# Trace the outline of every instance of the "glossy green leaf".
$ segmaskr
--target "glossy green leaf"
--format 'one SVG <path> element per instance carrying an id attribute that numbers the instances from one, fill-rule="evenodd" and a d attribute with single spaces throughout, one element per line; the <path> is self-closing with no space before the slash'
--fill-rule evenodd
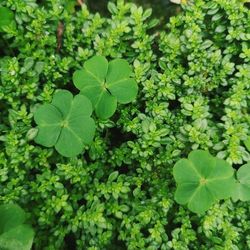
<path id="1" fill-rule="evenodd" d="M 235 187 L 234 170 L 226 161 L 218 159 L 210 155 L 208 152 L 200 150 L 195 150 L 189 154 L 188 159 L 182 159 L 177 162 L 174 167 L 173 172 L 175 180 L 177 184 L 177 189 L 175 193 L 175 199 L 178 203 L 183 205 L 187 205 L 190 210 L 197 213 L 201 214 L 205 212 L 216 200 L 229 198 L 231 195 Z"/>
<path id="2" fill-rule="evenodd" d="M 34 232 L 32 228 L 28 225 L 24 224 L 26 218 L 25 213 L 19 206 L 12 204 L 5 205 L 1 205 L 0 208 L 0 249 L 13 250 L 30 250 L 31 248 L 34 236 Z"/>
<path id="3" fill-rule="evenodd" d="M 14 15 L 12 11 L 9 9 L 5 7 L 0 7 L 0 31 L 2 31 L 4 27 L 9 25 L 14 19 Z"/>
<path id="4" fill-rule="evenodd" d="M 233 200 L 249 201 L 250 199 L 250 163 L 247 163 L 239 168 L 237 172 L 237 181 L 236 188 L 234 191 L 233 196 Z"/>
<path id="5" fill-rule="evenodd" d="M 92 113 L 92 104 L 85 96 L 81 95 L 74 96 L 69 91 L 63 90 L 59 90 L 54 96 L 51 104 L 46 104 L 40 107 L 35 113 L 34 117 L 39 129 L 35 141 L 40 144 L 49 147 L 55 146 L 56 150 L 62 155 L 68 157 L 76 156 L 82 152 L 85 144 L 90 144 L 93 139 L 95 131 L 95 125 L 94 120 L 90 117 Z"/>
<path id="6" fill-rule="evenodd" d="M 90 99 L 95 109 L 96 114 L 99 118 L 103 119 L 107 119 L 113 115 L 117 107 L 117 102 L 124 104 L 131 102 L 135 99 L 138 91 L 138 87 L 136 81 L 130 77 L 132 73 L 132 70 L 128 62 L 122 59 L 116 59 L 108 63 L 105 57 L 99 56 L 95 56 L 85 62 L 84 69 L 76 71 L 73 76 L 73 81 L 75 85 L 81 92 L 84 95 Z"/>

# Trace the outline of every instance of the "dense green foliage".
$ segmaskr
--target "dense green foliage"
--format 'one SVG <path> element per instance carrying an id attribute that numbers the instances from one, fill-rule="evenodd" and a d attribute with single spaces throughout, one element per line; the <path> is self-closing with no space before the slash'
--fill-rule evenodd
<path id="1" fill-rule="evenodd" d="M 1 71 L 0 88 L 0 203 L 17 203 L 31 215 L 31 221 L 35 230 L 34 249 L 52 250 L 67 249 L 101 250 L 106 249 L 147 249 L 206 250 L 235 249 L 244 250 L 250 248 L 250 229 L 249 202 L 227 200 L 215 203 L 203 216 L 198 216 L 174 201 L 175 183 L 173 176 L 173 166 L 180 159 L 187 156 L 193 149 L 209 150 L 213 155 L 225 160 L 236 168 L 250 160 L 250 155 L 244 143 L 250 135 L 249 127 L 250 121 L 250 46 L 250 11 L 238 0 L 196 0 L 195 5 L 189 4 L 160 31 L 155 31 L 156 20 L 150 19 L 151 12 L 121 0 L 109 8 L 112 12 L 110 17 L 102 17 L 98 14 L 91 14 L 86 7 L 66 8 L 66 0 L 50 0 L 38 2 L 34 0 L 2 0 L 1 5 L 9 8 L 14 12 L 16 25 L 6 26 L 0 35 L 1 55 L 0 64 Z M 73 72 L 83 68 L 83 63 L 94 55 L 104 55 L 108 60 L 123 58 L 132 65 L 139 90 L 137 100 L 128 104 L 118 104 L 116 114 L 104 122 L 96 117 L 96 135 L 92 144 L 87 147 L 85 153 L 74 158 L 61 157 L 53 148 L 45 148 L 34 143 L 34 121 L 33 112 L 39 105 L 51 102 L 56 89 L 66 89 L 76 94 L 80 93 L 72 83 Z M 63 29 L 63 37 L 56 37 Z"/>

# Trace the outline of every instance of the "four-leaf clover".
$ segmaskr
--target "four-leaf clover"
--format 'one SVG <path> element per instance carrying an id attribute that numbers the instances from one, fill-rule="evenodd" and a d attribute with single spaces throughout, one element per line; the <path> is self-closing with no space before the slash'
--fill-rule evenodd
<path id="1" fill-rule="evenodd" d="M 174 177 L 177 183 L 177 189 L 175 193 L 175 199 L 178 203 L 183 205 L 187 204 L 188 208 L 193 212 L 201 214 L 210 208 L 210 207 L 216 200 L 229 198 L 232 194 L 235 187 L 234 169 L 232 168 L 230 164 L 223 160 L 215 158 L 205 151 L 199 150 L 195 150 L 190 153 L 187 159 L 182 159 L 177 162 L 174 167 L 173 171 Z"/>
<path id="2" fill-rule="evenodd" d="M 127 61 L 122 59 L 116 59 L 108 62 L 105 57 L 101 56 L 95 56 L 90 59 L 84 63 L 84 69 L 76 71 L 73 76 L 73 81 L 75 85 L 81 92 L 84 95 L 90 99 L 94 107 L 97 116 L 102 119 L 107 119 L 113 115 L 117 107 L 117 102 L 124 104 L 131 102 L 135 99 L 138 91 L 138 87 L 136 81 L 131 77 L 132 70 Z"/>
<path id="3" fill-rule="evenodd" d="M 55 146 L 56 150 L 62 155 L 68 157 L 72 157 L 82 152 L 85 144 L 89 144 L 93 139 L 95 131 L 95 121 L 90 117 L 92 113 L 92 104 L 84 95 L 78 95 L 73 98 L 73 96 L 69 91 L 63 90 L 59 90 L 54 96 L 51 104 L 44 104 L 35 111 L 34 118 L 38 126 L 38 134 L 35 139 L 36 143 L 49 147 Z"/>

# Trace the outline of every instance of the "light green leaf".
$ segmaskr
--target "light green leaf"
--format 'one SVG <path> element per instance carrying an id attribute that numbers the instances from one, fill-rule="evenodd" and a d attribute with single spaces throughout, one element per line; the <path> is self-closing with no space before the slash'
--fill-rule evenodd
<path id="1" fill-rule="evenodd" d="M 174 167 L 173 172 L 174 177 L 177 184 L 177 189 L 175 193 L 175 199 L 179 204 L 184 205 L 186 204 L 190 210 L 196 213 L 203 214 L 207 210 L 208 210 L 213 203 L 220 199 L 225 199 L 230 197 L 235 187 L 234 172 L 233 168 L 229 165 L 226 161 L 218 159 L 212 156 L 208 152 L 200 150 L 195 150 L 189 154 L 188 159 L 182 159 L 177 162 Z"/>
<path id="2" fill-rule="evenodd" d="M 247 163 L 239 168 L 237 172 L 237 181 L 238 179 L 237 185 L 233 194 L 233 200 L 249 201 L 250 199 L 250 163 Z"/>
<path id="3" fill-rule="evenodd" d="M 113 115 L 117 107 L 117 101 L 123 104 L 129 103 L 134 100 L 137 94 L 138 90 L 138 86 L 134 79 L 130 78 L 132 70 L 127 61 L 121 59 L 117 59 L 112 61 L 108 63 L 105 57 L 99 56 L 95 56 L 84 63 L 84 69 L 75 71 L 73 75 L 73 79 L 74 85 L 82 92 L 80 93 L 84 95 L 90 99 L 93 105 L 96 114 L 99 118 L 103 119 L 107 119 Z"/>
<path id="4" fill-rule="evenodd" d="M 35 139 L 37 143 L 46 146 L 55 146 L 56 150 L 62 155 L 67 157 L 71 157 L 75 156 L 83 151 L 84 145 L 91 143 L 93 139 L 95 131 L 95 125 L 94 120 L 90 117 L 92 113 L 92 104 L 84 95 L 78 95 L 73 98 L 73 96 L 69 91 L 61 90 L 56 92 L 54 96 L 51 104 L 46 104 L 36 111 L 35 118 L 39 130 L 37 138 Z"/>

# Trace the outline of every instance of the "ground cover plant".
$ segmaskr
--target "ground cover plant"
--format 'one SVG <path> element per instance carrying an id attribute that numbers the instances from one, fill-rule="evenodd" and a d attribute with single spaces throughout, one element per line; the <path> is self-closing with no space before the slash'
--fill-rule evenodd
<path id="1" fill-rule="evenodd" d="M 33 249 L 80 249 L 96 250 L 111 249 L 146 249 L 207 250 L 250 249 L 249 183 L 250 93 L 250 10 L 243 1 L 211 0 L 187 1 L 170 20 L 160 17 L 160 22 L 151 16 L 152 10 L 143 8 L 127 1 L 108 1 L 109 14 L 92 13 L 82 1 L 48 0 L 44 1 L 26 0 L 2 0 L 0 6 L 0 38 L 0 112 L 0 205 L 22 208 L 27 217 L 16 226 L 31 224 L 34 231 Z M 90 82 L 84 80 L 93 77 L 94 94 L 85 90 Z M 101 95 L 109 96 L 103 100 L 113 105 L 98 105 L 97 100 Z M 124 83 L 118 90 L 111 87 L 117 81 Z M 189 185 L 190 180 L 196 184 L 190 189 L 182 189 L 183 185 Z M 0 214 L 0 245 L 3 230 Z M 118 63 L 122 71 L 114 70 Z M 28 242 L 32 242 L 33 232 Z M 15 214 L 9 207 L 8 212 Z"/>

